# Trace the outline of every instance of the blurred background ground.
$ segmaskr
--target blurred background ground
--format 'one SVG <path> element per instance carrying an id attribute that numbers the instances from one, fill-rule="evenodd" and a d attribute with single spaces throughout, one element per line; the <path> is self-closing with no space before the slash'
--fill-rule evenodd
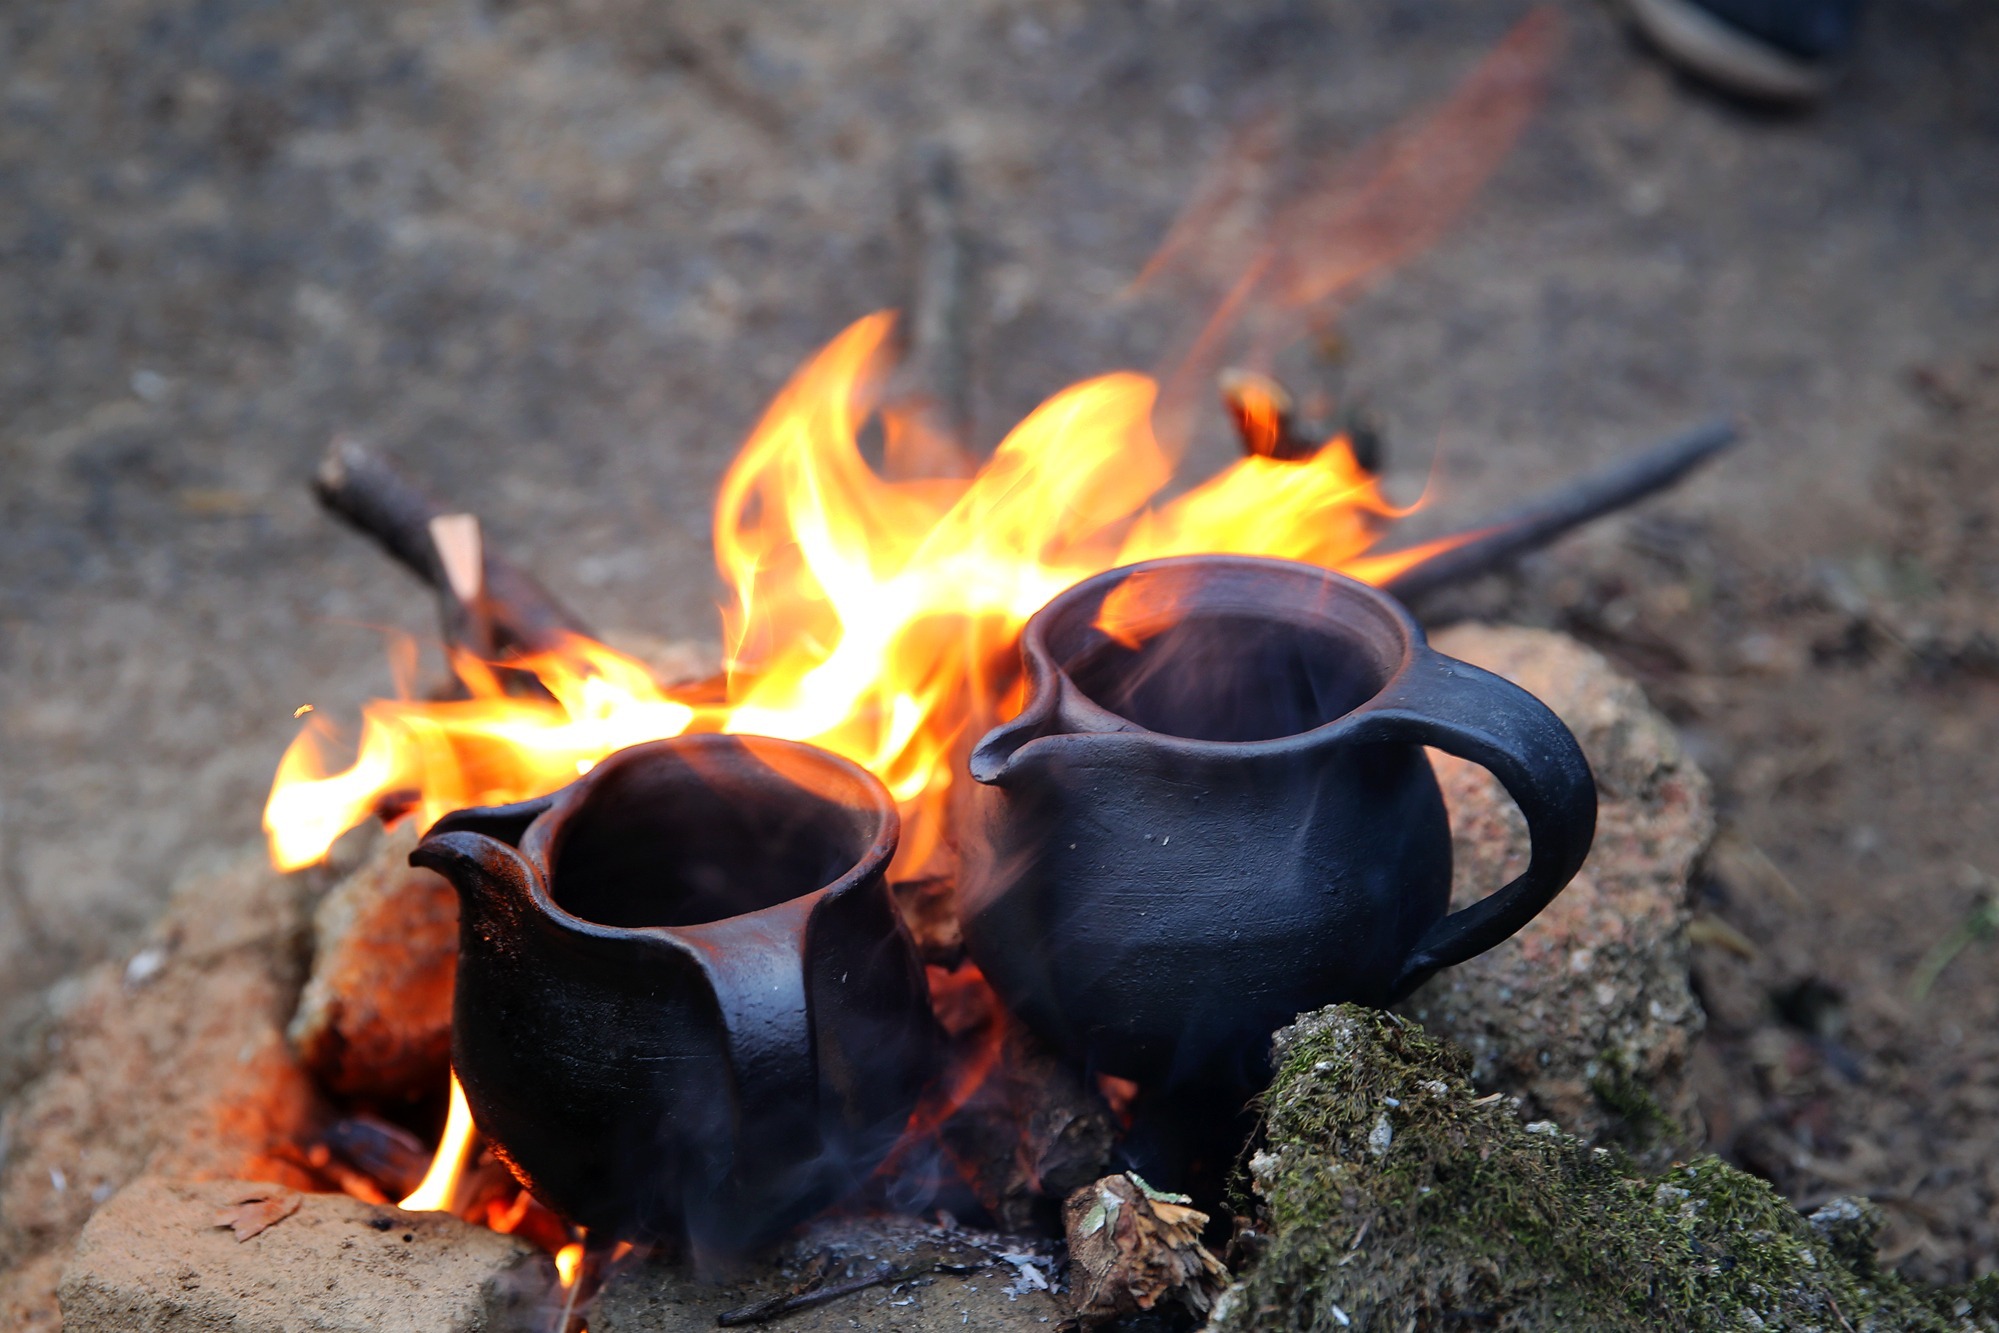
<path id="1" fill-rule="evenodd" d="M 395 569 L 316 512 L 303 483 L 335 427 L 369 435 L 487 523 L 496 540 L 602 628 L 713 635 L 708 506 L 719 471 L 789 369 L 852 318 L 909 296 L 907 185 L 923 142 L 955 149 L 979 259 L 971 406 L 982 443 L 1062 383 L 1099 370 L 1152 363 L 1175 330 L 1117 298 L 1233 127 L 1260 106 L 1287 107 L 1332 151 L 1444 92 L 1519 14 L 1505 5 L 1016 1 L 737 6 L 701 0 L 20 1 L 0 12 L 0 992 L 10 1031 L 31 1034 L 50 982 L 128 947 L 178 878 L 254 846 L 265 784 L 305 702 L 340 715 L 389 686 L 380 627 L 428 628 L 429 605 Z M 1879 5 L 1847 85 L 1818 112 L 1770 116 L 1687 87 L 1634 45 L 1608 8 L 1576 0 L 1548 107 L 1460 228 L 1361 299 L 1302 375 L 1374 410 L 1405 483 L 1434 471 L 1437 518 L 1476 513 L 1720 408 L 1743 421 L 1747 447 L 1670 500 L 1459 595 L 1452 610 L 1569 627 L 1641 676 L 1717 775 L 1728 832 L 1703 892 L 1704 1108 L 1714 1143 L 1806 1199 L 1861 1188 L 1892 1208 L 1891 1255 L 1920 1273 L 1958 1276 L 1999 1265 L 1999 945 L 1974 940 L 1917 1003 L 1913 974 L 1999 876 L 1999 471 L 1999 64 L 1999 13 L 1975 0 Z M 1197 469 L 1226 456 L 1218 411 L 1193 451 Z M 33 1045 L 11 1042 L 0 1093 L 33 1067 Z"/>

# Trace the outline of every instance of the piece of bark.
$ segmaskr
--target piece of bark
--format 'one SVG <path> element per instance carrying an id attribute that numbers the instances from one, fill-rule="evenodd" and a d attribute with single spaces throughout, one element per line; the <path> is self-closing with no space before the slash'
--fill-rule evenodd
<path id="1" fill-rule="evenodd" d="M 1089 1328 L 1134 1315 L 1180 1311 L 1198 1323 L 1203 1321 L 1230 1280 L 1228 1270 L 1200 1241 L 1209 1216 L 1191 1207 L 1188 1196 L 1162 1193 L 1129 1173 L 1109 1176 L 1074 1191 L 1064 1203 L 1064 1221 L 1070 1256 L 1069 1294 L 1078 1322 Z"/>
<path id="2" fill-rule="evenodd" d="M 0 1327 L 51 1333 L 58 1327 L 54 1296 L 63 1254 L 97 1206 L 145 1169 L 188 1178 L 251 1178 L 302 1190 L 326 1187 L 295 1154 L 327 1120 L 327 1109 L 283 1037 L 283 1024 L 295 1006 L 302 972 L 309 877 L 278 875 L 258 855 L 223 873 L 183 882 L 147 942 L 128 960 L 100 965 L 77 982 L 51 1037 L 49 1065 L 15 1100 L 7 1120 L 8 1151 L 0 1183 Z"/>
<path id="3" fill-rule="evenodd" d="M 1715 826 L 1707 780 L 1639 689 L 1596 653 L 1564 635 L 1523 628 L 1460 626 L 1434 636 L 1438 649 L 1511 679 L 1547 703 L 1573 731 L 1592 765 L 1600 799 L 1594 850 L 1575 880 L 1517 936 L 1469 962 L 1438 974 L 1400 1007 L 1472 1053 L 1478 1086 L 1522 1095 L 1527 1113 L 1593 1140 L 1616 1130 L 1629 1146 L 1670 1149 L 1692 1108 L 1683 1070 L 1704 1017 L 1689 980 L 1689 877 Z M 1499 887 L 1525 864 L 1528 841 L 1521 816 L 1489 773 L 1474 764 L 1432 752 L 1454 827 L 1455 908 Z"/>
<path id="4" fill-rule="evenodd" d="M 193 1183 L 146 1176 L 126 1187 L 91 1218 L 63 1275 L 60 1293 L 66 1333 L 177 1333 L 226 1328 L 235 1333 L 290 1333 L 301 1328 L 333 1333 L 523 1333 L 551 1326 L 544 1312 L 556 1282 L 548 1259 L 520 1241 L 437 1213 L 411 1213 L 330 1194 L 300 1196 L 268 1183 L 232 1181 Z M 245 1198 L 291 1201 L 281 1224 L 236 1232 L 215 1223 L 218 1211 L 237 1211 Z"/>
<path id="5" fill-rule="evenodd" d="M 288 1033 L 303 1062 L 326 1089 L 341 1096 L 397 1101 L 433 1093 L 444 1085 L 449 1065 L 451 1011 L 456 964 L 458 901 L 450 883 L 434 872 L 407 864 L 417 838 L 413 821 L 405 821 L 381 837 L 369 859 L 325 896 L 315 914 L 313 967 Z"/>

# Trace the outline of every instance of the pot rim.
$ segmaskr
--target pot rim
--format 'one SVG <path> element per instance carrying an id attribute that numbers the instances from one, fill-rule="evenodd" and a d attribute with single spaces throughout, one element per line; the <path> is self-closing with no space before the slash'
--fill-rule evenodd
<path id="1" fill-rule="evenodd" d="M 1028 739 L 1009 754 L 1008 759 L 1033 746 L 1074 737 L 1097 738 L 1119 734 L 1155 738 L 1203 755 L 1277 755 L 1310 748 L 1348 729 L 1382 699 L 1419 659 L 1438 656 L 1411 613 L 1391 593 L 1342 572 L 1306 562 L 1265 556 L 1216 553 L 1160 557 L 1104 570 L 1067 587 L 1036 612 L 1023 628 L 1019 644 L 1030 675 L 1030 705 L 994 732 L 1047 723 L 1060 711 L 1094 724 L 1089 731 L 1055 731 Z M 1385 677 L 1367 697 L 1344 712 L 1306 730 L 1255 740 L 1209 740 L 1153 730 L 1109 709 L 1087 694 L 1057 659 L 1046 639 L 1051 621 L 1073 604 L 1145 572 L 1192 567 L 1222 568 L 1275 574 L 1286 579 L 1312 579 L 1368 604 L 1398 637 Z"/>
<path id="2" fill-rule="evenodd" d="M 847 757 L 805 742 L 745 733 L 699 732 L 635 743 L 606 755 L 588 773 L 546 797 L 547 807 L 537 814 L 518 840 L 518 852 L 531 869 L 529 891 L 535 906 L 548 924 L 560 928 L 564 934 L 606 941 L 625 941 L 640 938 L 680 940 L 680 933 L 771 913 L 812 910 L 822 900 L 884 875 L 900 841 L 900 814 L 891 795 L 877 776 Z M 548 846 L 558 821 L 587 795 L 593 780 L 659 753 L 693 749 L 754 751 L 769 748 L 782 750 L 795 760 L 833 770 L 867 796 L 869 805 L 850 807 L 876 815 L 875 833 L 854 864 L 833 881 L 751 911 L 682 926 L 613 926 L 578 916 L 554 901 Z"/>

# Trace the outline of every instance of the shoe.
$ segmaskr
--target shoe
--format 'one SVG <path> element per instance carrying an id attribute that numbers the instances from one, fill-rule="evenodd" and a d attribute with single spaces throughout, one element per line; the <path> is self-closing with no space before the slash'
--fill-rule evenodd
<path id="1" fill-rule="evenodd" d="M 1855 36 L 1860 0 L 1627 0 L 1629 12 L 1639 30 L 1675 63 L 1727 91 L 1757 100 L 1803 102 L 1822 96 L 1839 71 Z"/>

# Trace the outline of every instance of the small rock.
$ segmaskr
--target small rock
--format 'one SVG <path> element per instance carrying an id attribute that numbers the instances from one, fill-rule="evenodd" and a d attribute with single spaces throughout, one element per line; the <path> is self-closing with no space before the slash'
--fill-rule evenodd
<path id="1" fill-rule="evenodd" d="M 326 1089 L 342 1096 L 402 1100 L 443 1087 L 449 1067 L 451 1012 L 457 953 L 458 901 L 450 883 L 434 872 L 407 864 L 417 839 L 413 821 L 406 821 L 380 838 L 370 858 L 324 897 L 315 914 L 313 968 L 287 1035 L 303 1061 Z"/>
<path id="2" fill-rule="evenodd" d="M 332 1333 L 504 1333 L 547 1327 L 554 1272 L 546 1257 L 517 1240 L 436 1213 L 408 1214 L 337 1195 L 297 1196 L 276 1186 L 238 1181 L 178 1182 L 147 1175 L 121 1190 L 86 1226 L 61 1280 L 60 1297 L 66 1333 L 177 1333 L 226 1328 L 235 1333 L 284 1333 L 305 1328 Z M 240 1237 L 217 1223 L 218 1214 L 233 1215 L 245 1199 L 282 1199 L 291 1210 L 274 1223 Z M 369 1224 L 386 1216 L 394 1221 L 386 1231 Z"/>
<path id="3" fill-rule="evenodd" d="M 1564 635 L 1524 628 L 1459 626 L 1434 637 L 1439 650 L 1508 677 L 1546 702 L 1575 733 L 1593 768 L 1600 795 L 1594 850 L 1580 873 L 1546 910 L 1511 940 L 1470 962 L 1440 973 L 1401 1007 L 1472 1053 L 1477 1085 L 1523 1096 L 1527 1112 L 1590 1139 L 1617 1129 L 1638 1142 L 1670 1141 L 1682 1135 L 1692 1103 L 1683 1078 L 1686 1058 L 1705 1020 L 1690 987 L 1688 965 L 1689 876 L 1714 830 L 1708 782 L 1637 687 L 1594 652 Z M 1527 846 L 1524 821 L 1491 775 L 1474 764 L 1432 752 L 1455 832 L 1455 908 L 1494 890 L 1525 866 Z"/>

